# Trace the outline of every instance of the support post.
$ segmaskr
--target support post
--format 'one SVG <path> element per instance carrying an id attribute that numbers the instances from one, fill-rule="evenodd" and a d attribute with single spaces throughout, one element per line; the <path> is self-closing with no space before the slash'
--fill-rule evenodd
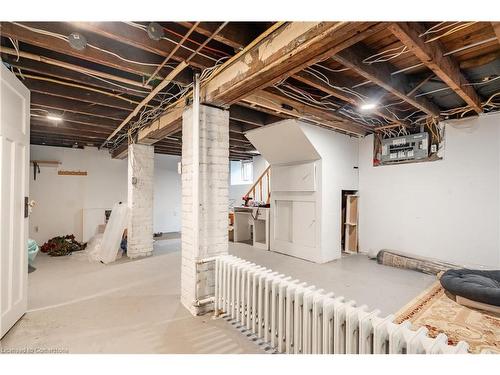
<path id="1" fill-rule="evenodd" d="M 128 152 L 128 198 L 129 214 L 127 230 L 127 253 L 128 257 L 133 258 L 151 255 L 153 250 L 153 189 L 154 167 L 154 146 L 138 144 L 130 144 Z"/>
<path id="2" fill-rule="evenodd" d="M 194 315 L 200 315 L 213 310 L 213 302 L 215 278 L 215 264 L 214 257 L 228 253 L 228 184 L 229 158 L 229 111 L 202 105 L 196 100 L 183 112 L 182 138 L 182 252 L 181 291 L 181 303 Z"/>

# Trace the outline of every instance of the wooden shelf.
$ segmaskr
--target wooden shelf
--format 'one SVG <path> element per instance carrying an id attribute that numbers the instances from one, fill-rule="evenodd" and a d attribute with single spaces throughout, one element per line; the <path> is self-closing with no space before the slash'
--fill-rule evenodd
<path id="1" fill-rule="evenodd" d="M 37 164 L 45 164 L 56 165 L 60 165 L 61 163 L 60 161 L 46 160 L 30 160 L 31 165 L 32 164 L 36 163 Z"/>

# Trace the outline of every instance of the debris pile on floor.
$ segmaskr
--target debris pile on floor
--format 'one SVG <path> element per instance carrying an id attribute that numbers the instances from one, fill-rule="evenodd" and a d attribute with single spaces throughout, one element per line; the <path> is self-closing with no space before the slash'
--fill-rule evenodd
<path id="1" fill-rule="evenodd" d="M 70 234 L 72 235 L 59 236 L 49 239 L 40 249 L 41 252 L 46 253 L 51 256 L 63 256 L 71 254 L 73 252 L 82 250 L 86 248 L 86 243 L 81 243 L 75 240 L 74 235 Z"/>

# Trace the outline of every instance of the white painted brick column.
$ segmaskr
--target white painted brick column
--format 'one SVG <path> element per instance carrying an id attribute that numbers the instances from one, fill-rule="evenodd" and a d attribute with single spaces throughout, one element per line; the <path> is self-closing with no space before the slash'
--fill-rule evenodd
<path id="1" fill-rule="evenodd" d="M 214 262 L 205 260 L 228 252 L 228 184 L 229 162 L 229 112 L 208 106 L 200 105 L 199 122 L 199 166 L 197 187 L 193 181 L 193 149 L 193 109 L 191 105 L 183 114 L 182 137 L 182 261 L 181 284 L 181 302 L 194 316 L 213 310 L 213 303 L 199 303 L 214 296 Z M 193 210 L 193 194 L 199 194 L 198 220 L 195 216 L 196 210 Z"/>
<path id="2" fill-rule="evenodd" d="M 128 150 L 128 204 L 129 208 L 127 250 L 128 257 L 133 258 L 151 255 L 153 248 L 153 190 L 154 168 L 154 147 L 149 145 L 135 144 L 130 144 Z"/>

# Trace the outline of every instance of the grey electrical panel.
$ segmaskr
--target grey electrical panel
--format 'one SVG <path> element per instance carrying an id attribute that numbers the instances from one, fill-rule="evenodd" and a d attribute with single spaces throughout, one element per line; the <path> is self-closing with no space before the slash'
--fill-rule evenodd
<path id="1" fill-rule="evenodd" d="M 423 159 L 428 157 L 429 141 L 429 137 L 427 132 L 417 133 L 404 136 L 382 139 L 382 151 L 381 160 L 382 164 L 394 163 L 399 162 Z"/>

